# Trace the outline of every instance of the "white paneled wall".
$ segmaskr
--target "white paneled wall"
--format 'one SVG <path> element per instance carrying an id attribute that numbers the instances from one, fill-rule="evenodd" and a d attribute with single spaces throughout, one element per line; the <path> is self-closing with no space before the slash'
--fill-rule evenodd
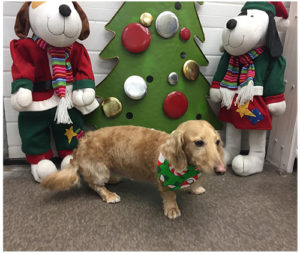
<path id="1" fill-rule="evenodd" d="M 244 1 L 234 1 L 230 2 L 226 1 L 209 1 L 201 5 L 197 5 L 197 11 L 199 15 L 200 21 L 204 30 L 206 40 L 201 46 L 203 52 L 209 60 L 209 66 L 205 67 L 201 67 L 201 71 L 210 82 L 216 69 L 221 53 L 219 50 L 221 43 L 221 37 L 222 29 L 225 25 L 227 20 L 239 13 Z M 100 59 L 98 55 L 112 38 L 112 33 L 105 30 L 104 26 L 113 16 L 122 4 L 122 2 L 109 1 L 79 2 L 79 3 L 88 16 L 90 24 L 90 37 L 83 42 L 89 53 L 92 63 L 96 84 L 100 83 L 112 69 L 114 65 L 114 61 L 104 61 Z M 9 44 L 11 40 L 16 38 L 14 31 L 14 27 L 15 17 L 22 4 L 21 2 L 4 2 L 3 9 L 3 65 L 4 103 L 6 122 L 9 158 L 22 158 L 24 155 L 21 150 L 21 143 L 18 131 L 17 121 L 18 113 L 13 110 L 10 104 L 10 93 L 12 80 L 10 70 L 12 62 L 9 50 Z M 285 34 L 281 34 L 282 39 Z"/>

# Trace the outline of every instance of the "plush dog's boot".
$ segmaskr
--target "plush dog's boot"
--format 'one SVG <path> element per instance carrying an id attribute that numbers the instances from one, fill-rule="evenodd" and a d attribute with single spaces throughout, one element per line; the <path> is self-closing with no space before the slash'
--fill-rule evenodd
<path id="1" fill-rule="evenodd" d="M 36 181 L 40 183 L 44 178 L 53 173 L 57 171 L 57 169 L 54 163 L 50 160 L 45 159 L 40 161 L 36 164 L 31 164 L 31 172 L 35 180 Z"/>
<path id="2" fill-rule="evenodd" d="M 238 175 L 242 176 L 246 176 L 261 172 L 263 169 L 265 155 L 266 135 L 266 131 L 264 130 L 250 130 L 249 133 L 249 146 L 250 148 L 249 155 L 245 156 L 239 155 L 234 158 L 232 162 L 232 168 L 234 172 Z"/>
<path id="3" fill-rule="evenodd" d="M 68 155 L 66 156 L 65 156 L 61 163 L 61 169 L 62 169 L 67 165 L 69 164 L 71 159 L 73 159 L 73 156 L 72 155 Z"/>
<path id="4" fill-rule="evenodd" d="M 252 155 L 247 155 L 245 156 L 239 155 L 235 157 L 232 162 L 232 168 L 234 172 L 238 175 L 243 176 L 248 176 L 253 174 L 262 172 L 264 163 L 264 157 Z"/>

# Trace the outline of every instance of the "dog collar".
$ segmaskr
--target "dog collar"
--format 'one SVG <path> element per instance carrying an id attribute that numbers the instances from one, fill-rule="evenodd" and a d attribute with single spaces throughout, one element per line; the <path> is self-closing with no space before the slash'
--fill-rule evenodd
<path id="1" fill-rule="evenodd" d="M 188 165 L 187 168 L 183 172 L 179 173 L 175 171 L 175 169 L 163 155 L 164 154 L 160 153 L 158 158 L 157 165 L 157 169 L 158 177 L 164 186 L 169 188 L 171 190 L 175 190 L 182 189 L 188 187 L 193 183 L 201 176 L 202 172 L 202 171 L 194 166 Z"/>

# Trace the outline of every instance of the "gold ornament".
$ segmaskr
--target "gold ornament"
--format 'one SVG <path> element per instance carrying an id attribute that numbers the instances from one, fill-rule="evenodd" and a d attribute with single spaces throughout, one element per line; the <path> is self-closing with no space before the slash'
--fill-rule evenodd
<path id="1" fill-rule="evenodd" d="M 184 63 L 183 68 L 184 76 L 189 80 L 196 80 L 200 72 L 199 70 L 199 66 L 197 62 L 193 60 L 189 60 Z"/>
<path id="2" fill-rule="evenodd" d="M 111 118 L 116 116 L 120 114 L 122 110 L 122 106 L 121 102 L 116 98 L 114 97 L 109 97 L 105 99 L 101 102 L 102 109 L 106 117 Z"/>
<path id="3" fill-rule="evenodd" d="M 77 134 L 73 131 L 73 127 L 72 125 L 69 129 L 65 129 L 66 133 L 65 131 L 64 135 L 67 136 L 68 140 L 69 145 L 70 144 L 72 140 L 72 138 L 77 136 Z"/>
<path id="4" fill-rule="evenodd" d="M 140 16 L 140 23 L 144 26 L 148 27 L 152 24 L 153 20 L 153 16 L 149 13 L 146 12 L 144 13 Z"/>
<path id="5" fill-rule="evenodd" d="M 248 109 L 249 103 L 250 102 L 249 100 L 246 104 L 242 105 L 240 105 L 239 101 L 238 104 L 238 109 L 235 111 L 239 113 L 241 118 L 243 118 L 244 115 L 249 116 L 256 117 L 256 115 L 255 115 Z"/>

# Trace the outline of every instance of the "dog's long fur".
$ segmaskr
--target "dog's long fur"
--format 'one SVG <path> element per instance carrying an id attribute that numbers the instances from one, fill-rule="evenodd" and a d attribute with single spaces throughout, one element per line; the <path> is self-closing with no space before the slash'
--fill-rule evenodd
<path id="1" fill-rule="evenodd" d="M 196 166 L 202 169 L 204 173 L 212 173 L 216 167 L 224 167 L 222 143 L 218 133 L 214 129 L 208 122 L 201 120 L 192 120 L 183 123 L 174 131 L 170 134 L 155 130 L 142 127 L 128 126 L 108 127 L 89 132 L 80 140 L 78 147 L 73 153 L 74 158 L 66 168 L 51 175 L 44 179 L 41 185 L 53 190 L 66 190 L 79 183 L 80 178 L 78 172 L 82 175 L 85 181 L 107 202 L 113 203 L 120 201 L 119 195 L 110 192 L 103 186 L 112 179 L 112 173 L 138 180 L 144 180 L 156 183 L 164 201 L 165 214 L 170 218 L 175 218 L 180 215 L 180 211 L 177 206 L 175 193 L 172 191 L 165 192 L 166 188 L 162 186 L 157 174 L 156 165 L 160 151 L 166 157 L 175 168 L 179 172 L 185 169 L 188 164 Z M 194 193 L 199 193 L 200 184 L 199 186 L 199 180 L 191 186 Z M 202 140 L 205 144 L 201 147 L 196 146 L 195 141 Z"/>

